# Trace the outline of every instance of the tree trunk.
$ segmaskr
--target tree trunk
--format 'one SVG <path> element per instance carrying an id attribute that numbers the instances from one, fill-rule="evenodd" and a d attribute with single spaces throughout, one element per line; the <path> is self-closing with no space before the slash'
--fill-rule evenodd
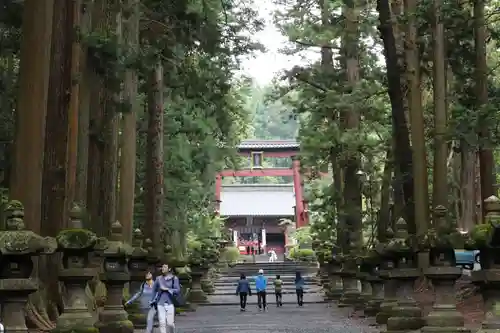
<path id="1" fill-rule="evenodd" d="M 460 145 L 461 153 L 460 155 L 461 159 L 460 187 L 461 191 L 460 201 L 461 205 L 461 217 L 459 221 L 459 225 L 463 230 L 471 231 L 474 226 L 476 219 L 476 201 L 475 180 L 476 152 L 463 140 Z"/>
<path id="2" fill-rule="evenodd" d="M 123 115 L 123 122 L 121 151 L 120 158 L 120 179 L 119 202 L 119 208 L 118 215 L 123 227 L 123 239 L 131 244 L 132 237 L 134 209 L 135 187 L 136 157 L 136 115 L 138 106 L 137 99 L 137 76 L 134 70 L 129 70 L 126 74 L 124 87 L 125 99 L 131 106 L 131 110 L 127 113 Z M 124 35 L 129 45 L 136 51 L 138 51 L 139 33 L 139 8 L 136 0 L 129 0 L 129 5 L 131 9 L 132 13 L 128 18 L 128 22 L 124 27 Z"/>
<path id="3" fill-rule="evenodd" d="M 120 99 L 121 92 L 113 91 L 105 80 L 105 103 L 103 117 L 103 155 L 101 161 L 101 170 L 100 213 L 102 217 L 103 227 L 103 234 L 109 237 L 111 224 L 116 221 L 117 193 L 118 163 L 118 149 L 119 115 L 116 102 Z M 109 16 L 107 26 L 109 29 L 116 28 L 118 38 L 121 38 L 121 13 L 112 13 L 107 15 Z M 114 10 L 108 6 L 108 12 Z"/>
<path id="4" fill-rule="evenodd" d="M 161 242 L 164 220 L 164 166 L 163 133 L 164 116 L 163 107 L 163 66 L 159 61 L 155 69 L 151 74 L 149 79 L 148 104 L 148 112 L 149 114 L 148 125 L 146 169 L 146 193 L 145 197 L 146 231 L 147 236 L 153 241 L 153 246 L 155 251 L 159 256 L 163 251 Z"/>
<path id="5" fill-rule="evenodd" d="M 488 72 L 486 56 L 486 30 L 487 28 L 485 20 L 484 11 L 485 4 L 484 0 L 474 0 L 474 23 L 475 41 L 476 63 L 475 74 L 477 107 L 478 113 L 488 102 L 488 85 L 487 78 Z M 496 193 L 494 187 L 495 183 L 494 164 L 494 160 L 492 151 L 489 147 L 488 138 L 488 127 L 484 120 L 480 122 L 479 135 L 481 144 L 479 150 L 480 166 L 481 188 L 481 195 L 483 200 Z"/>
<path id="6" fill-rule="evenodd" d="M 344 205 L 346 213 L 346 227 L 350 232 L 349 236 L 352 243 L 349 245 L 361 246 L 362 238 L 362 205 L 361 184 L 358 172 L 361 167 L 359 152 L 349 152 L 345 163 L 344 196 Z M 358 10 L 354 1 L 346 1 L 343 6 L 343 10 L 345 18 L 345 34 L 343 38 L 343 43 L 345 54 L 345 65 L 347 77 L 347 83 L 350 94 L 355 89 L 359 79 L 358 46 L 359 31 L 358 22 Z M 345 113 L 345 127 L 347 131 L 359 129 L 360 117 L 359 113 L 356 109 L 352 108 Z"/>
<path id="7" fill-rule="evenodd" d="M 414 187 L 414 183 L 412 167 L 413 161 L 412 150 L 410 144 L 408 127 L 405 112 L 404 94 L 402 88 L 402 73 L 398 64 L 400 61 L 398 54 L 395 35 L 393 29 L 389 0 L 377 0 L 377 6 L 380 24 L 379 29 L 383 41 L 387 71 L 388 87 L 388 91 L 391 104 L 391 109 L 392 125 L 394 137 L 394 150 L 395 172 L 397 181 L 402 189 L 405 218 L 412 233 L 416 232 L 415 218 Z"/>
<path id="8" fill-rule="evenodd" d="M 420 67 L 417 43 L 417 24 L 416 19 L 417 5 L 416 0 L 406 0 L 404 4 L 407 17 L 406 36 L 406 47 L 405 54 L 406 58 L 408 90 L 408 102 L 411 126 L 411 137 L 413 152 L 413 173 L 415 185 L 414 188 L 415 212 L 416 230 L 416 235 L 422 235 L 427 232 L 429 215 L 428 181 L 427 176 L 427 162 L 424 131 L 424 123 L 421 97 L 420 76 Z"/>
<path id="9" fill-rule="evenodd" d="M 377 232 L 377 240 L 382 243 L 386 241 L 386 234 L 387 230 L 390 225 L 390 196 L 392 172 L 393 168 L 392 155 L 392 147 L 389 147 L 386 154 L 386 159 L 383 172 L 381 189 L 380 194 L 380 210 L 378 215 Z"/>
<path id="10" fill-rule="evenodd" d="M 81 49 L 80 56 L 80 72 L 81 74 L 79 94 L 78 133 L 78 141 L 77 163 L 75 193 L 75 201 L 79 202 L 82 206 L 87 208 L 87 193 L 88 171 L 89 145 L 89 132 L 90 110 L 90 98 L 92 74 L 91 69 L 87 63 L 87 49 Z M 90 32 L 90 24 L 91 8 L 87 8 L 81 20 L 80 28 L 83 34 Z M 86 227 L 92 227 L 88 225 L 86 220 Z"/>
<path id="11" fill-rule="evenodd" d="M 434 141 L 434 159 L 433 182 L 433 206 L 441 205 L 448 207 L 448 190 L 447 186 L 448 172 L 447 168 L 448 148 L 446 139 L 447 129 L 446 83 L 445 74 L 446 76 L 444 41 L 444 27 L 441 18 L 441 14 L 442 0 L 433 0 L 433 7 L 434 18 L 433 35 L 434 42 L 433 49 L 433 87 L 434 109 L 434 122 L 435 126 Z"/>
<path id="12" fill-rule="evenodd" d="M 10 186 L 10 198 L 21 201 L 25 208 L 25 214 L 24 221 L 28 230 L 40 233 L 41 209 L 41 196 L 46 112 L 50 56 L 52 28 L 53 0 L 40 1 L 36 0 L 25 0 L 23 17 L 20 71 L 16 130 L 13 165 Z"/>
<path id="13" fill-rule="evenodd" d="M 76 105 L 74 94 L 79 94 L 72 83 L 72 66 L 73 50 L 75 21 L 80 11 L 78 1 L 55 0 L 54 4 L 50 70 L 46 122 L 43 170 L 41 235 L 55 237 L 59 231 L 67 226 L 69 202 L 74 198 L 74 183 L 71 183 L 72 162 L 76 156 L 76 143 L 69 138 L 77 128 L 70 124 L 70 118 L 74 123 L 78 110 L 73 109 Z M 44 269 L 39 270 L 40 277 L 46 288 L 47 303 L 54 319 L 58 314 L 57 308 L 62 306 L 62 301 L 57 276 L 52 273 L 58 270 L 61 258 L 57 255 L 40 259 Z"/>

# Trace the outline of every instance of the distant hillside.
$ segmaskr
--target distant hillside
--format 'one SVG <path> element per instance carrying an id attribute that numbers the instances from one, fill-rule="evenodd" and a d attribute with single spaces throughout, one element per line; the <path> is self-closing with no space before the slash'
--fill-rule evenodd
<path id="1" fill-rule="evenodd" d="M 271 92 L 271 87 L 261 87 L 254 84 L 248 91 L 248 99 L 247 106 L 248 110 L 251 115 L 252 122 L 249 130 L 250 138 L 261 139 L 296 139 L 298 131 L 298 122 L 293 118 L 293 114 L 284 106 L 279 101 L 275 102 L 270 101 L 266 101 L 266 95 Z"/>

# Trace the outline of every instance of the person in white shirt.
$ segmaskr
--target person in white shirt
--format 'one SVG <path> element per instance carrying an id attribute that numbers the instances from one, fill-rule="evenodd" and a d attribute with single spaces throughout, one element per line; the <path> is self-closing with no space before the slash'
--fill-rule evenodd
<path id="1" fill-rule="evenodd" d="M 273 250 L 275 249 L 271 249 L 269 253 L 270 255 L 269 262 L 275 262 L 277 259 L 277 255 L 275 251 Z"/>

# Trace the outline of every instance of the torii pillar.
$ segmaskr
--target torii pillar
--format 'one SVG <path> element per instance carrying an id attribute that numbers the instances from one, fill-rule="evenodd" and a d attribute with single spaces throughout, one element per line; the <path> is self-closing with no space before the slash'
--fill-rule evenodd
<path id="1" fill-rule="evenodd" d="M 294 187 L 295 197 L 295 202 L 296 206 L 295 213 L 296 229 L 307 225 L 307 213 L 304 207 L 305 207 L 304 203 L 303 194 L 302 182 L 300 172 L 300 161 L 298 156 L 292 156 L 292 166 Z"/>

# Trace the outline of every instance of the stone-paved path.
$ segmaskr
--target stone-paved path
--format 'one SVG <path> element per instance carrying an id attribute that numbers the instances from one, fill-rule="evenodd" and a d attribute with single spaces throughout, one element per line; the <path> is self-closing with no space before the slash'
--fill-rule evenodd
<path id="1" fill-rule="evenodd" d="M 355 319 L 348 319 L 345 313 L 334 305 L 326 304 L 308 304 L 300 308 L 295 305 L 285 305 L 281 308 L 270 306 L 268 312 L 259 312 L 254 304 L 247 307 L 247 312 L 240 312 L 238 306 L 199 307 L 195 313 L 190 313 L 176 318 L 177 333 L 374 333 L 374 329 Z"/>

